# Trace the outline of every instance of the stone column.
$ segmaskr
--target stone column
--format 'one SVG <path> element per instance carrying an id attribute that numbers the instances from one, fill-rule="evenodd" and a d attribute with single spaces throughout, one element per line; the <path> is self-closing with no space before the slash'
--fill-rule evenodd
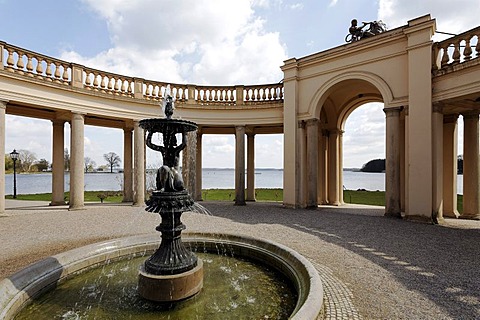
<path id="1" fill-rule="evenodd" d="M 320 130 L 319 135 L 320 136 L 318 146 L 319 151 L 318 176 L 318 185 L 319 189 L 318 196 L 318 204 L 326 204 L 328 199 L 328 195 L 327 190 L 328 190 L 327 183 L 327 174 L 328 152 L 327 146 L 328 146 L 326 134 L 325 130 Z"/>
<path id="2" fill-rule="evenodd" d="M 247 194 L 246 201 L 256 201 L 255 192 L 255 135 L 252 133 L 248 133 L 247 136 Z"/>
<path id="3" fill-rule="evenodd" d="M 443 164 L 444 162 L 443 171 L 443 198 L 444 202 L 443 209 L 443 215 L 447 217 L 457 218 L 459 214 L 457 207 L 457 174 L 458 170 L 457 163 L 457 151 L 458 129 L 458 115 L 450 115 L 448 116 L 444 116 L 443 125 Z"/>
<path id="4" fill-rule="evenodd" d="M 386 188 L 385 199 L 386 204 L 385 209 L 385 216 L 401 218 L 400 197 L 400 146 L 399 142 L 400 140 L 399 121 L 401 108 L 399 106 L 395 108 L 385 108 L 384 111 L 386 115 L 386 165 L 385 184 Z"/>
<path id="5" fill-rule="evenodd" d="M 74 113 L 73 112 L 71 122 L 71 135 L 70 146 L 71 150 L 70 165 L 70 196 L 69 209 L 72 210 L 84 209 L 84 114 Z"/>
<path id="6" fill-rule="evenodd" d="M 139 125 L 139 121 L 134 121 L 134 185 L 133 206 L 143 206 L 145 201 L 145 140 L 144 131 Z"/>
<path id="7" fill-rule="evenodd" d="M 236 126 L 235 129 L 236 149 L 235 162 L 235 205 L 245 205 L 245 143 L 245 126 Z"/>
<path id="8" fill-rule="evenodd" d="M 297 169 L 296 181 L 297 189 L 295 190 L 296 196 L 297 201 L 295 207 L 298 208 L 305 208 L 307 199 L 306 195 L 307 191 L 306 179 L 307 173 L 307 161 L 306 157 L 307 151 L 306 123 L 306 122 L 301 119 L 299 122 L 298 120 L 297 137 L 296 152 L 297 156 L 295 165 Z M 285 189 L 284 194 L 285 196 Z"/>
<path id="9" fill-rule="evenodd" d="M 123 183 L 123 197 L 122 202 L 133 202 L 133 163 L 132 158 L 133 160 L 132 141 L 132 133 L 133 129 L 129 127 L 124 127 L 124 159 L 123 164 L 124 162 Z"/>
<path id="10" fill-rule="evenodd" d="M 64 205 L 65 203 L 64 199 L 65 195 L 64 190 L 65 179 L 64 154 L 64 120 L 52 120 L 53 131 L 52 156 L 52 200 L 50 204 L 52 206 L 60 205 Z"/>
<path id="11" fill-rule="evenodd" d="M 479 142 L 479 113 L 477 111 L 463 115 L 464 121 L 464 127 L 463 174 L 463 211 L 461 218 L 473 219 L 477 220 L 480 219 L 480 187 Z"/>
<path id="12" fill-rule="evenodd" d="M 200 127 L 197 132 L 196 153 L 196 180 L 195 189 L 196 187 L 194 199 L 196 201 L 202 201 L 202 147 L 202 135 Z"/>
<path id="13" fill-rule="evenodd" d="M 318 142 L 318 119 L 311 119 L 306 121 L 307 139 L 307 193 L 306 208 L 316 208 L 318 205 L 317 199 L 318 193 L 318 165 L 319 161 Z"/>
<path id="14" fill-rule="evenodd" d="M 339 194 L 339 171 L 338 167 L 339 165 L 338 154 L 338 150 L 339 136 L 340 130 L 334 129 L 329 131 L 328 141 L 329 145 L 328 150 L 329 150 L 328 155 L 328 200 L 329 204 L 338 206 L 340 205 Z"/>
<path id="15" fill-rule="evenodd" d="M 0 169 L 1 167 L 0 174 L 0 213 L 5 213 L 5 169 L 4 171 L 5 165 L 5 158 L 3 155 L 0 159 Z M 7 101 L 0 100 L 0 149 L 4 154 L 5 150 L 5 122 L 6 109 Z"/>
<path id="16" fill-rule="evenodd" d="M 338 165 L 338 169 L 337 167 L 338 173 L 338 193 L 339 205 L 343 205 L 344 204 L 343 195 L 343 135 L 344 131 L 343 130 L 339 130 L 338 135 Z"/>
<path id="17" fill-rule="evenodd" d="M 443 221 L 443 112 L 442 104 L 436 103 L 433 105 L 432 124 L 432 169 L 433 175 L 432 183 L 433 181 L 432 196 L 432 215 L 433 223 L 438 223 Z"/>

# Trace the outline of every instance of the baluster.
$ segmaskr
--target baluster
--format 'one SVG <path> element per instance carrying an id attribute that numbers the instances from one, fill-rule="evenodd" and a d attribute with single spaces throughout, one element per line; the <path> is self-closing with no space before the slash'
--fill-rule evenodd
<path id="1" fill-rule="evenodd" d="M 283 87 L 280 87 L 279 90 L 279 99 L 282 100 L 283 98 Z"/>
<path id="2" fill-rule="evenodd" d="M 60 63 L 58 62 L 56 62 L 54 63 L 55 67 L 55 71 L 54 75 L 55 79 L 54 82 L 59 83 L 61 83 L 60 78 Z"/>
<path id="3" fill-rule="evenodd" d="M 37 57 L 34 58 L 37 60 L 37 65 L 36 70 L 37 78 L 42 79 L 43 79 L 43 69 L 42 62 L 41 58 Z"/>
<path id="4" fill-rule="evenodd" d="M 91 78 L 91 72 L 85 71 L 85 83 L 86 89 L 91 90 L 91 83 L 92 85 Z"/>
<path id="5" fill-rule="evenodd" d="M 230 102 L 234 102 L 235 100 L 234 94 L 234 90 L 229 90 L 230 94 L 229 97 L 230 95 Z"/>
<path id="6" fill-rule="evenodd" d="M 33 70 L 34 70 L 32 60 L 32 56 L 29 54 L 27 54 L 27 63 L 26 67 L 27 71 L 27 75 L 30 77 L 34 77 Z"/>
<path id="7" fill-rule="evenodd" d="M 134 86 L 134 83 L 130 83 L 130 82 L 126 85 L 128 85 L 128 92 L 127 92 L 129 96 L 132 96 L 133 95 L 133 91 L 132 87 Z"/>
<path id="8" fill-rule="evenodd" d="M 220 90 L 218 89 L 214 90 L 216 89 L 212 90 L 213 101 L 214 100 L 216 102 L 218 102 L 220 97 Z"/>
<path id="9" fill-rule="evenodd" d="M 8 51 L 7 66 L 7 70 L 11 71 L 9 72 L 14 72 L 14 50 L 9 48 L 6 50 Z"/>
<path id="10" fill-rule="evenodd" d="M 277 100 L 277 95 L 278 97 L 277 92 L 278 88 L 274 87 L 273 90 L 273 100 Z"/>
<path id="11" fill-rule="evenodd" d="M 16 66 L 17 72 L 18 73 L 22 75 L 24 74 L 24 67 L 25 67 L 23 59 L 23 53 L 19 51 L 17 54 L 18 54 L 18 58 Z"/>
<path id="12" fill-rule="evenodd" d="M 465 40 L 466 42 L 465 47 L 463 53 L 465 62 L 466 61 L 471 60 L 472 54 L 472 49 L 470 43 L 472 37 L 470 37 Z"/>
<path id="13" fill-rule="evenodd" d="M 441 62 L 441 66 L 442 68 L 446 65 L 447 65 L 450 59 L 448 51 L 449 44 L 442 48 L 443 53 Z"/>
<path id="14" fill-rule="evenodd" d="M 146 91 L 146 96 L 150 98 L 152 97 L 153 87 L 153 85 L 149 84 L 147 84 Z"/>
<path id="15" fill-rule="evenodd" d="M 174 88 L 175 94 L 175 98 L 176 100 L 180 100 L 180 89 L 178 88 Z"/>
<path id="16" fill-rule="evenodd" d="M 126 79 L 125 79 L 122 84 L 121 91 L 122 91 L 122 95 L 126 95 L 127 93 L 127 89 L 128 91 L 127 84 L 130 82 Z"/>
<path id="17" fill-rule="evenodd" d="M 108 83 L 107 84 L 107 79 L 108 79 L 106 75 L 101 74 L 101 80 L 102 78 L 101 85 L 101 91 L 105 93 L 107 89 Z"/>
<path id="18" fill-rule="evenodd" d="M 64 64 L 62 64 L 63 70 L 62 79 L 64 83 L 64 84 L 68 84 L 68 65 Z"/>
<path id="19" fill-rule="evenodd" d="M 459 63 L 460 61 L 461 56 L 460 51 L 460 41 L 456 41 L 454 44 L 454 50 L 452 58 L 453 58 L 453 63 Z"/>
<path id="20" fill-rule="evenodd" d="M 476 58 L 479 58 L 480 56 L 480 35 L 477 35 L 477 44 L 475 48 L 476 52 Z"/>
<path id="21" fill-rule="evenodd" d="M 250 89 L 245 89 L 244 92 L 244 101 L 247 102 L 250 100 Z"/>
<path id="22" fill-rule="evenodd" d="M 254 101 L 260 101 L 260 97 L 261 93 L 259 88 L 256 88 L 255 91 L 256 92 Z"/>
<path id="23" fill-rule="evenodd" d="M 46 80 L 51 82 L 52 81 L 54 80 L 52 78 L 53 74 L 51 67 L 52 62 L 48 60 L 45 60 L 46 64 Z"/>
<path id="24" fill-rule="evenodd" d="M 107 80 L 108 88 L 107 86 L 108 92 L 109 94 L 113 94 L 114 85 L 115 79 L 113 78 L 108 78 L 108 77 L 107 75 Z"/>
<path id="25" fill-rule="evenodd" d="M 94 75 L 94 81 L 93 86 L 95 91 L 98 91 L 99 87 L 99 79 L 100 75 L 96 75 L 94 72 L 93 77 Z"/>
<path id="26" fill-rule="evenodd" d="M 120 84 L 122 81 L 122 79 L 118 79 L 114 81 L 114 90 L 116 94 L 119 94 L 120 88 Z"/>

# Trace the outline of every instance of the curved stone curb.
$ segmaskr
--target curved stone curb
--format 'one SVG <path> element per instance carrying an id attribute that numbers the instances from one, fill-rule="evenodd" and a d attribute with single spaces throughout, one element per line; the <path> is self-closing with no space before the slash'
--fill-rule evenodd
<path id="1" fill-rule="evenodd" d="M 118 259 L 155 250 L 159 244 L 159 235 L 144 235 L 124 238 L 89 245 L 46 258 L 16 273 L 0 282 L 0 319 L 10 319 L 32 299 L 52 288 L 72 274 L 102 263 L 105 261 Z M 323 289 L 319 274 L 310 262 L 298 253 L 287 247 L 272 241 L 237 235 L 227 234 L 185 233 L 182 239 L 188 245 L 194 246 L 201 245 L 211 251 L 218 251 L 218 243 L 225 244 L 229 251 L 239 256 L 244 256 L 261 262 L 275 268 L 286 275 L 295 286 L 298 294 L 297 304 L 291 318 L 299 320 L 316 319 L 323 309 Z"/>

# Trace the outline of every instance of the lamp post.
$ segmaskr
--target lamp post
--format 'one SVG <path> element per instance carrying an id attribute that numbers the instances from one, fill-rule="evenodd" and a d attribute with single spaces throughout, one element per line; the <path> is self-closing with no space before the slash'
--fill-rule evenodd
<path id="1" fill-rule="evenodd" d="M 13 161 L 14 176 L 13 191 L 13 198 L 16 199 L 16 162 L 18 158 L 19 154 L 15 149 L 10 153 L 10 156 Z"/>

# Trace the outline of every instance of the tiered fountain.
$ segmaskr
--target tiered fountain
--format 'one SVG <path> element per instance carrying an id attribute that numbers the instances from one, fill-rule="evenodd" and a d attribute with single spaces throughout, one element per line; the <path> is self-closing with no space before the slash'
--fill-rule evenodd
<path id="1" fill-rule="evenodd" d="M 179 157 L 187 142 L 187 133 L 197 130 L 197 125 L 189 121 L 173 119 L 173 98 L 167 97 L 165 101 L 165 118 L 141 120 L 140 125 L 147 131 L 147 146 L 162 153 L 163 165 L 157 170 L 156 189 L 146 203 L 146 211 L 160 214 L 161 222 L 156 229 L 161 232 L 161 242 L 158 247 L 158 236 L 148 234 L 106 241 L 71 250 L 42 260 L 0 281 L 0 319 L 49 319 L 56 318 L 73 319 L 93 317 L 97 319 L 127 318 L 134 319 L 167 319 L 176 318 L 189 319 L 206 318 L 213 319 L 264 318 L 317 319 L 322 310 L 323 290 L 318 273 L 308 260 L 292 250 L 271 241 L 231 234 L 214 234 L 202 233 L 186 235 L 183 244 L 181 234 L 185 228 L 180 219 L 183 212 L 195 209 L 195 203 L 185 188 L 179 169 Z M 203 292 L 188 300 L 202 290 L 204 278 L 203 262 L 191 250 L 196 250 L 205 260 L 205 285 Z M 161 134 L 161 143 L 155 144 L 154 134 Z M 235 271 L 228 267 L 233 263 L 226 259 L 234 259 Z M 145 261 L 144 255 L 154 251 L 153 255 Z M 289 280 L 283 281 L 275 273 L 280 274 Z M 177 135 L 182 136 L 181 143 L 177 145 Z M 218 249 L 228 247 L 228 252 Z"/>
<path id="2" fill-rule="evenodd" d="M 146 211 L 159 213 L 161 217 L 161 224 L 155 229 L 162 233 L 161 243 L 158 249 L 150 258 L 146 260 L 139 273 L 139 294 L 146 299 L 162 302 L 178 301 L 191 297 L 200 291 L 203 285 L 203 265 L 201 260 L 184 246 L 181 239 L 181 233 L 185 228 L 180 219 L 183 212 L 192 209 L 194 201 L 185 188 L 179 168 L 179 159 L 181 151 L 187 146 L 187 132 L 198 130 L 196 124 L 187 120 L 172 119 L 173 111 L 173 100 L 171 96 L 166 96 L 164 111 L 166 118 L 147 119 L 140 121 L 140 126 L 147 131 L 147 146 L 153 150 L 161 152 L 163 157 L 163 165 L 158 169 L 156 179 L 156 189 L 146 203 Z M 151 141 L 154 133 L 161 133 L 163 145 L 156 145 Z M 176 134 L 182 134 L 182 143 L 177 145 Z"/>

